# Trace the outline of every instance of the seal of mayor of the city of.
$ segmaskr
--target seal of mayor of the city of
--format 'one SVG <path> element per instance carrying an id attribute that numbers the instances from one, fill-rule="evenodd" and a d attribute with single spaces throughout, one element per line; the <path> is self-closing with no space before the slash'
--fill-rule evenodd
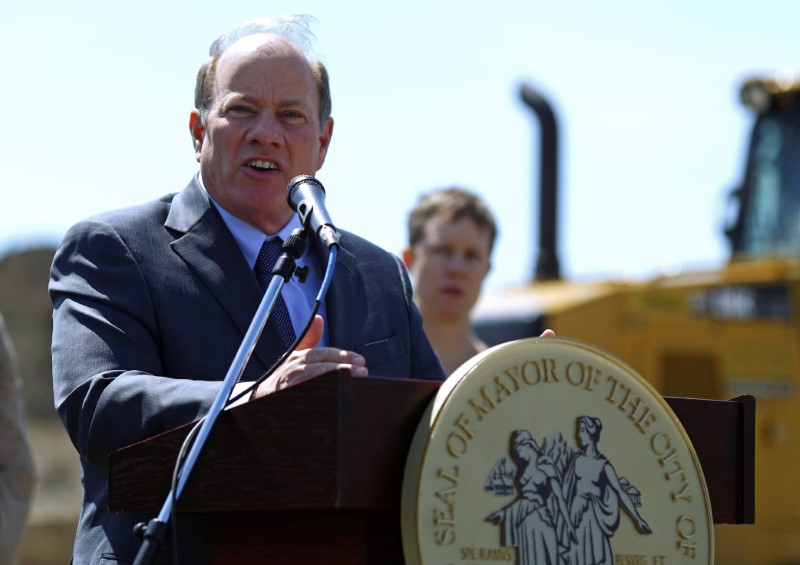
<path id="1" fill-rule="evenodd" d="M 415 434 L 406 464 L 402 496 L 402 533 L 406 563 L 427 565 L 516 563 L 520 565 L 551 564 L 591 565 L 608 563 L 650 565 L 713 564 L 713 523 L 706 485 L 699 462 L 684 428 L 661 396 L 627 364 L 595 346 L 573 339 L 553 337 L 521 340 L 496 346 L 476 356 L 448 378 L 432 401 Z"/>

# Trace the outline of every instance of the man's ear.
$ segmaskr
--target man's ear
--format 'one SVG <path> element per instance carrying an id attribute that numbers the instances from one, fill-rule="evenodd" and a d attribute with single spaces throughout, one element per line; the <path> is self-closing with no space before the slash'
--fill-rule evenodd
<path id="1" fill-rule="evenodd" d="M 412 267 L 413 261 L 413 255 L 410 247 L 405 247 L 402 252 L 402 259 L 406 267 L 409 269 Z"/>
<path id="2" fill-rule="evenodd" d="M 316 165 L 317 170 L 321 169 L 326 157 L 332 136 L 334 121 L 333 123 L 333 118 L 328 117 L 320 133 L 319 140 L 320 144 L 318 153 L 317 166 Z"/>
<path id="3" fill-rule="evenodd" d="M 190 113 L 189 127 L 196 158 L 199 162 L 205 131 L 205 127 L 202 122 L 199 111 L 195 109 Z"/>

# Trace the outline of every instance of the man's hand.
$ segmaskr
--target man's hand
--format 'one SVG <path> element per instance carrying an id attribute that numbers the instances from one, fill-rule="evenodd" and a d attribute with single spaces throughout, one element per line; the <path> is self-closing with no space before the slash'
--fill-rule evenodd
<path id="1" fill-rule="evenodd" d="M 549 329 L 545 329 L 541 335 L 539 336 L 542 337 L 551 337 L 555 336 L 555 332 L 553 330 Z"/>
<path id="2" fill-rule="evenodd" d="M 324 321 L 321 316 L 317 315 L 305 336 L 299 343 L 297 348 L 275 372 L 259 386 L 250 399 L 256 399 L 311 379 L 338 369 L 348 369 L 353 376 L 364 377 L 368 374 L 364 357 L 354 352 L 331 347 L 315 347 L 323 334 Z"/>

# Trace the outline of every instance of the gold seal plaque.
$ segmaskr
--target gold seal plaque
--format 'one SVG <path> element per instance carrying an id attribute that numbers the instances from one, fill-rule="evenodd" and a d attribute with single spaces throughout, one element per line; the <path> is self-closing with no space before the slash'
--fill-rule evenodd
<path id="1" fill-rule="evenodd" d="M 402 534 L 406 562 L 413 565 L 543 565 L 640 565 L 713 564 L 713 524 L 705 480 L 687 433 L 662 397 L 629 366 L 600 348 L 572 339 L 553 337 L 516 341 L 488 349 L 461 367 L 443 384 L 418 427 L 406 463 L 402 497 Z"/>

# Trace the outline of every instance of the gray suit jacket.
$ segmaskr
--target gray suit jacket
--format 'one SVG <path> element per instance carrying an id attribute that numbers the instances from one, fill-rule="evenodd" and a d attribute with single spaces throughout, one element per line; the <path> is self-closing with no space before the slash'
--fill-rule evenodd
<path id="1" fill-rule="evenodd" d="M 211 405 L 260 302 L 262 293 L 236 242 L 195 178 L 182 192 L 137 207 L 106 213 L 78 223 L 66 234 L 54 258 L 49 289 L 54 308 L 52 352 L 55 406 L 81 458 L 84 487 L 84 502 L 74 548 L 74 562 L 82 564 L 132 561 L 140 545 L 132 539 L 132 525 L 153 516 L 118 515 L 107 512 L 107 469 L 111 451 L 202 417 Z M 421 316 L 412 302 L 412 290 L 404 267 L 399 259 L 358 237 L 344 231 L 333 281 L 326 299 L 329 344 L 363 354 L 371 376 L 444 379 L 444 373 L 422 329 Z M 277 329 L 269 319 L 242 379 L 251 380 L 261 375 L 281 353 Z M 194 516 L 179 519 L 181 551 L 193 563 L 204 562 L 205 521 Z M 162 561 L 169 562 L 171 547 L 161 550 Z"/>

